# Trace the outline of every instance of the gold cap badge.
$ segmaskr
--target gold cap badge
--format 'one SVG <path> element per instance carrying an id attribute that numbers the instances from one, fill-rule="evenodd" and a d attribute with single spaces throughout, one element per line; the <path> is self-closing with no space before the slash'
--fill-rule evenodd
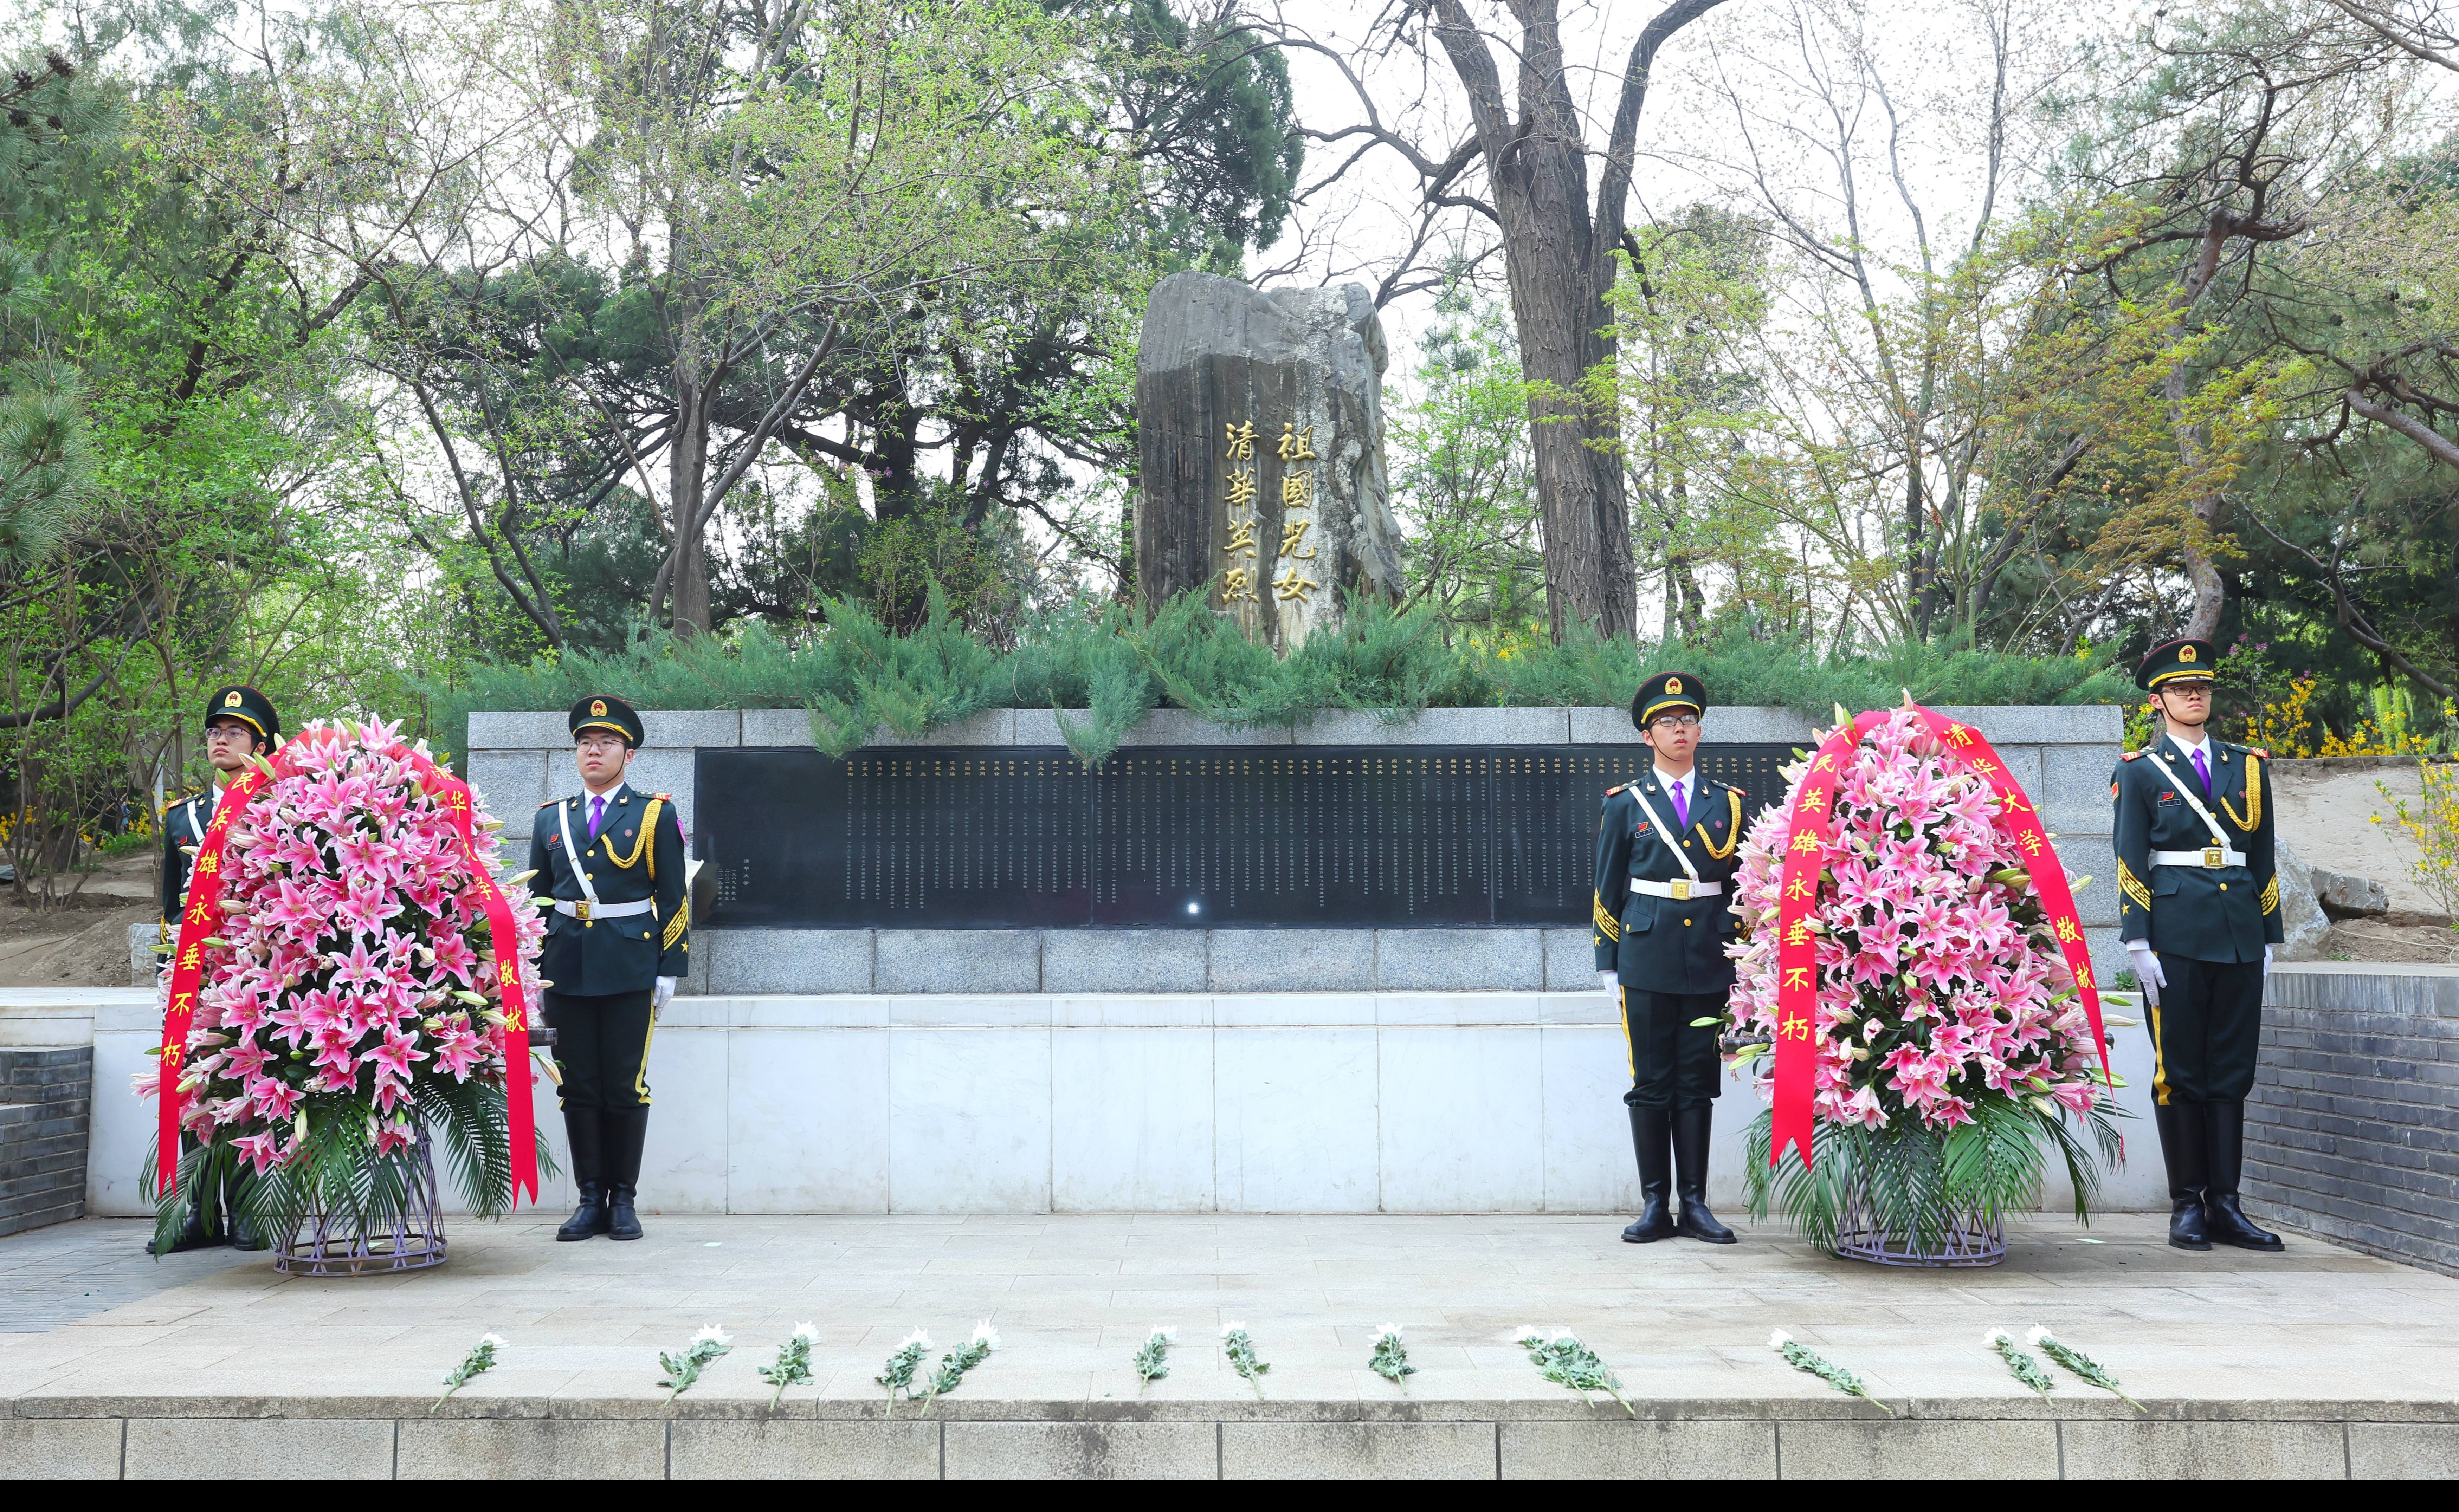
<path id="1" fill-rule="evenodd" d="M 2196 648 L 2190 643 L 2179 647 L 2178 658 L 2179 662 L 2194 662 L 2196 659 Z"/>
<path id="2" fill-rule="evenodd" d="M 242 703 L 242 694 L 237 690 L 233 690 L 226 693 L 223 702 L 225 707 L 240 707 Z"/>
<path id="3" fill-rule="evenodd" d="M 1664 693 L 1672 696 L 1679 696 L 1681 689 L 1680 681 L 1677 677 L 1668 679 L 1664 686 Z"/>
<path id="4" fill-rule="evenodd" d="M 593 717 L 604 717 L 607 711 L 603 699 L 591 701 L 590 712 Z"/>

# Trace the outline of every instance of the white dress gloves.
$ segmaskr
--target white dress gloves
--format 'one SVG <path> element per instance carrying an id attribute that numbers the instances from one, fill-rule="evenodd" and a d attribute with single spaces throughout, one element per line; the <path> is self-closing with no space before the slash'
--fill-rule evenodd
<path id="1" fill-rule="evenodd" d="M 673 998 L 677 990 L 678 978 L 660 976 L 655 979 L 652 1001 L 653 1012 L 662 1011 Z"/>
<path id="2" fill-rule="evenodd" d="M 2156 955 L 2148 939 L 2127 940 L 2126 945 L 2139 988 L 2147 1005 L 2156 1007 L 2159 1003 L 2159 990 L 2165 986 L 2165 978 Z"/>
<path id="3" fill-rule="evenodd" d="M 1597 973 L 1602 989 L 1611 995 L 1618 994 L 1620 989 L 1616 973 L 1608 970 L 1601 970 Z"/>

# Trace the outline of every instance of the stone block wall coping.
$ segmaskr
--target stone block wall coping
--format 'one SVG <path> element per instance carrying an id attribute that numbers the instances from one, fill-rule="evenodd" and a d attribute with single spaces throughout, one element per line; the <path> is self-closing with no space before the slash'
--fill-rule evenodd
<path id="1" fill-rule="evenodd" d="M 1637 739 L 1625 709 L 1614 706 L 1430 708 L 1404 720 L 1371 711 L 1325 710 L 1293 726 L 1232 727 L 1215 724 L 1181 709 L 1155 709 L 1124 740 L 1125 746 L 1495 745 L 1628 744 Z M 1938 711 L 1972 724 L 1998 745 L 2115 745 L 2122 739 L 2122 711 L 2112 704 L 1945 707 Z M 809 740 L 808 716 L 800 709 L 642 712 L 649 747 L 807 746 Z M 909 740 L 882 729 L 874 746 L 1061 746 L 1059 711 L 997 708 Z M 473 752 L 558 748 L 570 745 L 564 711 L 489 712 L 470 715 L 470 742 Z M 1786 707 L 1713 707 L 1707 717 L 1706 740 L 1734 743 L 1808 742 L 1814 722 Z"/>

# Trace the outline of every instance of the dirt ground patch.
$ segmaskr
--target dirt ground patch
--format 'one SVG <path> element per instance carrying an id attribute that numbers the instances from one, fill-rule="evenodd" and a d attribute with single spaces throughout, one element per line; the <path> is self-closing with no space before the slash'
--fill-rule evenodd
<path id="1" fill-rule="evenodd" d="M 2414 807 L 2421 788 L 2415 766 L 2299 771 L 2273 767 L 2273 798 L 2278 807 L 2278 836 L 2309 866 L 2377 880 L 2385 886 L 2394 914 L 2437 916 L 2443 906 L 2413 879 L 2410 869 L 2417 856 L 2416 848 L 2395 822 L 2392 797 L 2405 798 Z"/>
<path id="2" fill-rule="evenodd" d="M 57 987 L 127 987 L 130 981 L 127 931 L 130 924 L 157 924 L 155 860 L 149 852 L 110 858 L 86 876 L 77 894 L 45 911 L 18 905 L 0 888 L 0 988 Z"/>
<path id="3" fill-rule="evenodd" d="M 41 914 L 12 906 L 0 906 L 0 988 L 57 987 L 125 987 L 131 984 L 127 934 L 129 925 L 157 923 L 154 907 L 141 905 L 101 909 L 78 908 Z"/>

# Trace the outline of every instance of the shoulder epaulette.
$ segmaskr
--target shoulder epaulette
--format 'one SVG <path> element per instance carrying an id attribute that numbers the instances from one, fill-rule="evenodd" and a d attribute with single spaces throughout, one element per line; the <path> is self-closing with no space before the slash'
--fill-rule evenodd
<path id="1" fill-rule="evenodd" d="M 674 801 L 670 793 L 662 792 L 658 792 L 650 796 L 662 801 L 670 802 Z"/>
<path id="2" fill-rule="evenodd" d="M 2122 753 L 2122 760 L 2130 762 L 2139 759 L 2144 754 L 2143 750 L 2129 750 Z"/>
<path id="3" fill-rule="evenodd" d="M 1623 792 L 1632 785 L 1625 783 L 1607 789 L 1605 796 L 1608 798 L 1615 796 Z"/>
<path id="4" fill-rule="evenodd" d="M 2246 754 L 2255 757 L 2267 760 L 2272 759 L 2271 754 L 2267 749 L 2250 746 L 2242 746 L 2238 747 Z"/>
<path id="5" fill-rule="evenodd" d="M 537 807 L 541 809 L 560 805 L 567 800 L 557 798 L 542 803 Z"/>

